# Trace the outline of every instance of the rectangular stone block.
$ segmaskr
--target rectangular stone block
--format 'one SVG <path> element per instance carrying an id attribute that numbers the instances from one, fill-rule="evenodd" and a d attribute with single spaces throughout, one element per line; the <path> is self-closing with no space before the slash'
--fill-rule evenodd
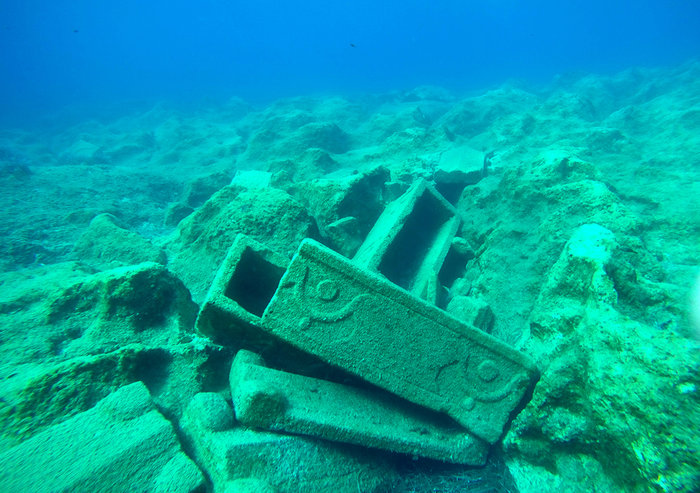
<path id="1" fill-rule="evenodd" d="M 428 182 L 422 179 L 416 182 L 406 193 L 388 205 L 368 234 L 353 260 L 358 265 L 378 272 L 397 285 L 417 296 L 435 304 L 439 290 L 438 274 L 459 226 L 460 219 L 454 207 Z"/>
<path id="2" fill-rule="evenodd" d="M 196 324 L 199 330 L 217 343 L 238 345 L 244 339 L 253 347 L 264 345 L 269 341 L 259 339 L 265 335 L 259 328 L 264 310 L 273 295 L 289 261 L 263 245 L 243 235 L 239 234 L 230 248 L 217 273 L 199 313 Z"/>
<path id="3" fill-rule="evenodd" d="M 391 463 L 376 455 L 338 444 L 303 436 L 286 435 L 244 427 L 234 422 L 233 410 L 223 397 L 214 393 L 202 393 L 196 395 L 189 404 L 181 422 L 182 430 L 187 439 L 196 460 L 207 472 L 211 480 L 214 493 L 236 491 L 295 493 L 300 491 L 317 492 L 327 491 L 380 493 L 390 491 L 396 475 Z"/>
<path id="4" fill-rule="evenodd" d="M 16 446 L 0 454 L 0 491 L 5 492 L 132 492 L 136 491 L 157 493 L 174 492 L 188 493 L 204 487 L 204 478 L 195 464 L 183 453 L 172 425 L 157 411 L 145 386 L 141 381 L 121 388 L 101 401 L 93 408 L 51 427 Z"/>
<path id="5" fill-rule="evenodd" d="M 261 357 L 251 352 L 242 350 L 237 353 L 231 369 L 230 382 L 236 418 L 247 426 L 295 434 L 300 434 L 449 462 L 477 466 L 485 465 L 489 445 L 454 424 L 450 426 L 427 413 L 411 408 L 401 401 L 378 391 L 372 391 L 267 368 Z"/>
<path id="6" fill-rule="evenodd" d="M 529 358 L 496 339 L 455 319 L 436 307 L 411 295 L 380 276 L 363 269 L 315 241 L 307 239 L 303 241 L 288 268 L 263 316 L 262 328 L 294 346 L 412 402 L 449 415 L 473 434 L 492 444 L 500 438 L 512 412 L 520 405 L 538 377 L 538 372 Z"/>

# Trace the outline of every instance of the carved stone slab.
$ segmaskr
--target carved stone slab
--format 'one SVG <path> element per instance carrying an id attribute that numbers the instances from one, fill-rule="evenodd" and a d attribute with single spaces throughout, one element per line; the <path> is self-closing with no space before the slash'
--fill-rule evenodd
<path id="1" fill-rule="evenodd" d="M 478 466 L 485 465 L 489 445 L 453 423 L 449 426 L 429 413 L 422 413 L 378 390 L 367 390 L 268 368 L 260 356 L 242 349 L 237 353 L 232 366 L 230 380 L 233 402 L 237 419 L 247 426 L 289 433 L 309 435 L 329 440 L 355 444 L 455 463 Z"/>
<path id="2" fill-rule="evenodd" d="M 313 240 L 303 240 L 263 315 L 262 328 L 294 346 L 412 402 L 449 415 L 471 432 L 490 443 L 498 441 L 510 416 L 539 377 L 536 368 L 527 357 L 498 340 L 453 318 L 441 310 L 417 298 L 378 275 L 369 272 Z"/>

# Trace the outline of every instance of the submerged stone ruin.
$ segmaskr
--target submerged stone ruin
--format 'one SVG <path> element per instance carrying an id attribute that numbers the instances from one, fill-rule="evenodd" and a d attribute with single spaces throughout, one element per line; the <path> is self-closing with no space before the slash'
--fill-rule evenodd
<path id="1" fill-rule="evenodd" d="M 235 418 L 249 429 L 248 434 L 272 431 L 293 436 L 307 436 L 459 464 L 484 466 L 490 446 L 501 438 L 510 419 L 526 403 L 539 375 L 529 358 L 482 331 L 447 314 L 435 305 L 441 296 L 440 270 L 452 247 L 460 219 L 453 206 L 422 179 L 386 208 L 351 261 L 310 238 L 303 241 L 291 261 L 241 234 L 237 237 L 213 282 L 197 319 L 198 328 L 217 342 L 231 345 L 238 351 L 229 375 Z M 319 363 L 329 365 L 353 383 L 328 380 L 305 374 Z M 220 447 L 220 456 L 209 460 L 227 462 L 240 437 L 230 433 L 231 443 Z M 241 473 L 232 461 L 220 481 L 239 480 Z M 203 444 L 208 439 L 192 429 L 193 441 Z M 317 363 L 307 366 L 297 364 L 303 357 Z"/>
<path id="2" fill-rule="evenodd" d="M 510 421 L 527 402 L 540 375 L 530 359 L 489 334 L 442 311 L 445 287 L 454 277 L 448 264 L 460 258 L 460 241 L 455 238 L 461 219 L 455 208 L 431 184 L 421 179 L 386 207 L 351 260 L 310 238 L 302 240 L 291 260 L 243 234 L 238 234 L 216 274 L 196 319 L 197 330 L 234 355 L 228 382 L 233 408 L 220 393 L 196 393 L 174 427 L 141 381 L 123 386 L 90 409 L 48 428 L 0 454 L 0 491 L 88 491 L 112 484 L 118 491 L 183 492 L 211 490 L 218 492 L 356 491 L 371 492 L 389 491 L 397 479 L 397 469 L 388 452 L 462 466 L 483 467 L 493 444 L 501 440 Z M 129 302 L 138 304 L 150 296 L 145 290 L 131 292 Z M 462 311 L 466 319 L 480 316 L 466 308 Z"/>

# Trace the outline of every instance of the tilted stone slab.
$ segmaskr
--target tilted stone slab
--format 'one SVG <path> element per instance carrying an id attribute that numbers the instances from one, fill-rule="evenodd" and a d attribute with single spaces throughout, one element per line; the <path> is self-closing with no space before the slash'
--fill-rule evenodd
<path id="1" fill-rule="evenodd" d="M 195 464 L 183 453 L 172 425 L 157 411 L 148 391 L 141 381 L 121 388 L 101 401 L 93 408 L 45 430 L 0 455 L 0 492 L 95 492 L 100 491 L 119 492 L 186 493 L 204 488 L 204 478 Z"/>
<path id="2" fill-rule="evenodd" d="M 212 393 L 199 393 L 191 400 L 181 422 L 182 432 L 186 437 L 196 460 L 207 472 L 211 480 L 214 493 L 226 493 L 236 491 L 295 493 L 300 491 L 319 492 L 325 491 L 382 493 L 388 491 L 397 476 L 391 464 L 383 458 L 364 450 L 360 453 L 343 444 L 337 444 L 309 437 L 285 435 L 243 427 L 235 422 L 233 410 L 220 394 Z"/>
<path id="3" fill-rule="evenodd" d="M 265 345 L 268 341 L 257 341 L 263 333 L 259 328 L 265 307 L 273 295 L 289 261 L 263 245 L 239 233 L 220 267 L 199 313 L 196 324 L 199 330 L 218 343 L 235 344 L 244 339 L 253 346 Z"/>
<path id="4" fill-rule="evenodd" d="M 421 413 L 383 395 L 377 392 L 267 368 L 262 358 L 251 352 L 242 350 L 237 353 L 231 369 L 230 382 L 236 418 L 245 425 L 283 432 L 306 435 L 454 463 L 478 466 L 485 465 L 489 445 L 455 424 L 448 426 L 425 413 Z"/>
<path id="5" fill-rule="evenodd" d="M 529 358 L 489 335 L 464 324 L 441 310 L 415 297 L 379 276 L 363 269 L 315 241 L 307 239 L 301 243 L 263 317 L 263 328 L 289 343 L 353 374 L 412 402 L 449 415 L 477 436 L 491 443 L 499 439 L 509 418 L 538 378 L 538 372 Z"/>
<path id="6" fill-rule="evenodd" d="M 438 274 L 459 226 L 460 219 L 454 207 L 428 182 L 422 179 L 414 183 L 409 190 L 396 200 L 390 203 L 378 219 L 353 259 L 357 265 L 379 272 L 395 284 L 434 304 L 437 299 L 439 286 Z"/>

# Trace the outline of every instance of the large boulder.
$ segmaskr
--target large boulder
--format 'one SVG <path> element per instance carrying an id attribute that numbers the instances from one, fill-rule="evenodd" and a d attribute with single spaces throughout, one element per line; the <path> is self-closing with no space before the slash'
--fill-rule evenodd
<path id="1" fill-rule="evenodd" d="M 187 285 L 196 301 L 203 299 L 219 266 L 237 234 L 242 233 L 280 253 L 290 257 L 304 237 L 318 237 L 316 224 L 303 205 L 298 202 L 286 192 L 275 188 L 247 188 L 239 186 L 227 186 L 212 196 L 202 207 L 182 221 L 166 246 L 172 255 L 169 266 Z"/>
<path id="2" fill-rule="evenodd" d="M 80 237 L 74 246 L 72 256 L 76 259 L 98 268 L 109 268 L 124 265 L 136 264 L 149 261 L 164 264 L 166 260 L 164 251 L 145 238 L 120 224 L 117 218 L 110 214 L 105 213 L 97 216 L 91 221 L 89 226 Z"/>
<path id="3" fill-rule="evenodd" d="M 530 317 L 530 333 L 524 345 L 525 351 L 534 356 L 542 370 L 542 378 L 535 390 L 532 401 L 516 419 L 505 443 L 511 459 L 511 470 L 525 491 L 557 489 L 577 484 L 575 491 L 588 491 L 589 484 L 581 484 L 582 477 L 598 485 L 599 491 L 647 491 L 651 484 L 663 491 L 684 491 L 697 480 L 699 472 L 694 455 L 699 442 L 696 425 L 700 417 L 700 408 L 693 398 L 700 369 L 700 362 L 694 355 L 699 345 L 676 334 L 641 323 L 622 314 L 616 308 L 618 295 L 608 271 L 615 253 L 616 237 L 610 230 L 595 224 L 585 224 L 575 231 L 548 275 Z"/>

